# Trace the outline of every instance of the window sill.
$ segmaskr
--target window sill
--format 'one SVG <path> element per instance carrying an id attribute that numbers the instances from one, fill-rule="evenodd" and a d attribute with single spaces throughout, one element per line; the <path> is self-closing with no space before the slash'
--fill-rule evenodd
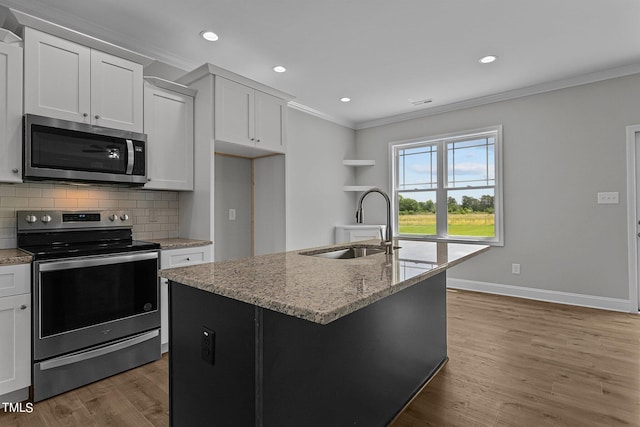
<path id="1" fill-rule="evenodd" d="M 470 244 L 478 244 L 487 245 L 495 247 L 504 247 L 504 242 L 495 240 L 488 240 L 465 238 L 458 238 L 448 237 L 446 238 L 434 236 L 427 236 L 405 235 L 397 235 L 393 238 L 404 240 L 427 241 L 438 242 Z"/>

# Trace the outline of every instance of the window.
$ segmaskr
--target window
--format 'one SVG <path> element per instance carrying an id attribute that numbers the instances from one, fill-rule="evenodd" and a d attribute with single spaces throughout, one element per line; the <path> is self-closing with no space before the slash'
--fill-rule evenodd
<path id="1" fill-rule="evenodd" d="M 503 245 L 502 220 L 501 126 L 419 140 L 391 143 L 393 204 L 395 216 L 395 229 L 399 237 L 434 238 L 455 241 L 467 241 L 482 242 L 498 245 Z"/>

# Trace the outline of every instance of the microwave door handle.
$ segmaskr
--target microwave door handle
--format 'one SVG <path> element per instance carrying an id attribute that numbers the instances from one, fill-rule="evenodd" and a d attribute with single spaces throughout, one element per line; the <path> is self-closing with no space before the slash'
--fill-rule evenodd
<path id="1" fill-rule="evenodd" d="M 133 141 L 129 139 L 126 140 L 128 153 L 127 160 L 127 164 L 126 173 L 127 175 L 131 175 L 133 171 L 135 157 L 134 152 L 134 148 Z"/>

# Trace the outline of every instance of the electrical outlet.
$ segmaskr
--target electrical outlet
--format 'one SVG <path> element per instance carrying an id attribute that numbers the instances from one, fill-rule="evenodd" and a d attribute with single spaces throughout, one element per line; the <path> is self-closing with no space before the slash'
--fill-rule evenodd
<path id="1" fill-rule="evenodd" d="M 618 204 L 619 202 L 619 193 L 617 192 L 598 192 L 597 195 L 597 203 L 600 204 Z"/>
<path id="2" fill-rule="evenodd" d="M 209 364 L 214 365 L 215 359 L 215 332 L 207 328 L 203 327 L 201 331 L 201 358 Z"/>
<path id="3" fill-rule="evenodd" d="M 513 265 L 512 263 L 512 274 L 520 275 L 520 264 L 518 264 L 514 263 Z"/>
<path id="4" fill-rule="evenodd" d="M 229 209 L 229 220 L 234 221 L 236 220 L 236 209 Z"/>

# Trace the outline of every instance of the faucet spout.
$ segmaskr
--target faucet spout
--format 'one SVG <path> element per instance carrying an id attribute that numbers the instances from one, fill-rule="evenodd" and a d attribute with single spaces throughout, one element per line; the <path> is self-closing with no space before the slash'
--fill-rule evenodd
<path id="1" fill-rule="evenodd" d="M 387 204 L 387 213 L 386 236 L 385 240 L 382 243 L 385 247 L 387 255 L 393 253 L 393 236 L 391 216 L 391 202 L 388 194 L 379 188 L 372 188 L 361 195 L 358 202 L 357 206 L 356 215 L 356 223 L 363 223 L 364 219 L 363 214 L 363 202 L 366 196 L 372 193 L 379 193 L 384 197 Z"/>

